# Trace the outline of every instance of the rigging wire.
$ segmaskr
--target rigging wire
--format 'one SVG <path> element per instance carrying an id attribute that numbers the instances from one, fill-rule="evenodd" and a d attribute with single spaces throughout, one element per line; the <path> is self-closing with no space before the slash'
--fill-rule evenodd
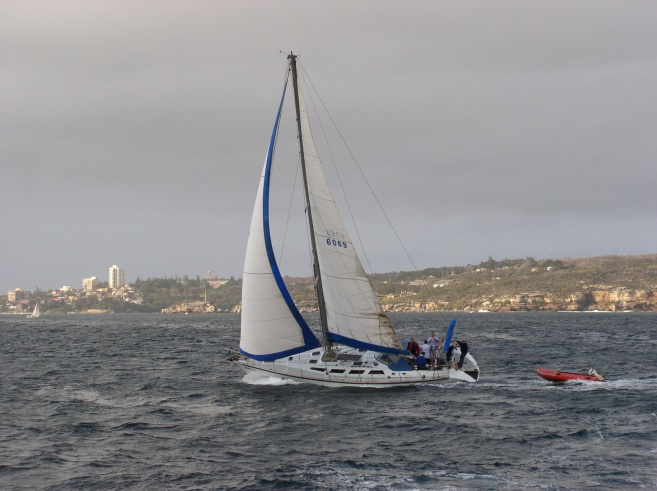
<path id="1" fill-rule="evenodd" d="M 311 92 L 315 93 L 325 112 L 359 172 L 382 213 L 415 272 L 419 274 L 419 270 L 412 258 L 406 247 L 383 206 L 350 148 L 336 123 L 316 88 L 302 63 L 298 61 L 304 76 L 304 79 L 313 90 L 308 92 L 316 112 L 315 103 Z M 352 223 L 356 224 L 351 209 L 351 208 L 342 183 L 330 146 L 326 140 L 326 135 L 320 117 L 318 119 L 326 142 L 338 179 L 347 207 Z M 357 227 L 354 228 L 370 272 L 373 271 L 371 266 Z M 422 284 L 430 297 L 433 296 L 425 280 Z M 446 319 L 442 312 L 438 311 L 442 318 Z"/>
<path id="2" fill-rule="evenodd" d="M 282 266 L 284 259 L 284 255 L 286 244 L 286 239 L 292 219 L 292 212 L 294 204 L 294 200 L 297 188 L 301 166 L 301 156 L 297 151 L 297 161 L 293 183 L 288 206 L 288 211 L 283 232 L 278 259 L 278 261 Z M 308 227 L 301 227 L 305 230 L 306 236 L 307 246 L 306 250 L 309 257 L 307 263 L 308 270 L 306 274 L 308 278 L 313 276 L 312 257 L 312 248 L 310 244 L 310 237 Z M 272 161 L 274 160 L 275 152 L 278 142 L 279 133 L 277 132 L 274 144 L 274 152 L 272 156 Z M 284 83 L 290 75 L 291 71 L 288 65 L 285 71 Z M 285 117 L 285 111 L 282 109 L 279 125 L 283 124 Z M 305 196 L 302 192 L 305 209 L 309 206 L 305 201 Z M 284 110 L 288 98 L 286 97 L 283 102 L 283 108 Z"/>
<path id="3" fill-rule="evenodd" d="M 322 118 L 317 118 L 327 148 L 329 153 L 331 162 L 335 171 L 343 198 L 346 204 L 347 210 L 355 232 L 369 270 L 373 272 L 363 241 L 360 236 L 359 230 L 355 225 L 356 222 L 354 218 L 349 200 L 346 193 L 340 172 L 339 173 L 331 146 L 328 141 L 327 133 L 322 122 Z M 304 76 L 304 80 L 307 81 L 308 86 L 312 87 L 313 91 L 307 91 L 316 114 L 319 114 L 313 96 L 313 92 L 317 95 L 317 97 L 321 103 L 321 98 L 309 77 L 303 66 L 300 62 L 301 68 Z M 326 108 L 322 101 L 324 109 L 333 123 L 334 127 L 337 128 Z M 342 140 L 346 148 L 346 142 Z"/>
<path id="4" fill-rule="evenodd" d="M 308 85 L 308 76 L 302 66 L 302 72 L 303 80 L 309 90 L 307 92 L 316 115 L 327 149 L 329 153 L 331 162 L 335 171 L 346 206 L 358 241 L 369 269 L 372 270 L 365 248 L 358 229 L 355 225 L 356 223 L 351 209 L 350 202 L 345 191 L 342 177 L 338 169 L 331 145 L 329 143 L 326 130 L 319 115 L 313 96 L 313 91 L 318 96 L 316 89 L 312 85 Z M 360 288 L 361 284 L 357 283 L 361 294 L 367 296 L 374 295 L 373 301 L 380 306 L 380 303 L 376 297 L 376 293 L 370 287 L 365 289 Z M 380 324 L 380 336 L 387 330 L 384 325 Z M 349 315 L 344 312 L 339 312 L 343 315 Z M 346 299 L 351 303 L 351 298 Z M 325 269 L 324 274 L 328 273 Z M 330 282 L 327 286 L 330 288 Z"/>
<path id="5" fill-rule="evenodd" d="M 290 221 L 290 212 L 288 209 L 288 217 L 284 228 L 282 242 L 280 248 L 279 258 L 278 261 L 282 264 L 283 258 L 283 254 L 287 232 Z M 275 160 L 276 151 L 278 143 L 279 133 L 277 130 L 275 138 L 271 160 L 272 164 Z M 284 112 L 283 110 L 287 101 L 287 98 L 284 98 L 283 102 L 283 106 L 281 109 L 281 113 L 278 125 L 280 129 L 280 127 L 284 117 Z M 284 84 L 290 76 L 290 70 L 288 67 L 285 71 Z M 295 174 L 295 178 L 293 182 L 293 190 L 291 194 L 291 201 L 294 194 L 294 188 L 296 187 L 297 177 Z M 291 209 L 291 202 L 290 207 Z"/>
<path id="6" fill-rule="evenodd" d="M 290 227 L 295 194 L 297 189 L 297 185 L 299 181 L 299 176 L 301 165 L 301 156 L 297 153 L 297 163 L 295 169 L 295 173 L 293 182 L 285 225 L 281 242 L 279 257 L 279 261 L 282 265 L 285 248 L 287 234 Z M 309 271 L 308 276 L 312 278 L 312 259 L 309 260 Z M 309 231 L 306 226 L 302 228 L 305 230 L 308 244 L 310 243 Z M 278 125 L 282 124 L 285 117 L 285 112 L 284 109 L 281 113 L 281 121 Z M 286 70 L 286 80 L 290 75 L 290 69 L 289 66 Z M 310 258 L 312 257 L 311 247 L 309 245 L 307 249 Z M 283 103 L 283 109 L 285 108 L 288 98 L 286 97 Z M 278 134 L 277 132 L 274 150 L 278 142 Z M 305 194 L 303 199 L 305 203 Z M 306 203 L 305 206 L 309 206 Z"/>
<path id="7" fill-rule="evenodd" d="M 400 237 L 390 219 L 383 206 L 374 191 L 372 187 L 350 148 L 329 111 L 307 73 L 302 64 L 301 66 L 304 74 L 317 96 L 323 108 L 334 127 L 355 165 L 358 170 L 381 211 L 385 217 L 391 229 L 395 235 L 400 245 L 404 251 L 408 259 L 417 273 L 418 269 Z"/>
<path id="8" fill-rule="evenodd" d="M 313 90 L 336 131 L 367 186 L 370 192 L 387 221 L 397 240 L 404 251 L 408 259 L 416 272 L 418 272 L 418 269 L 383 206 L 378 198 L 365 174 L 359 164 L 341 132 L 310 78 L 302 64 L 299 62 L 304 74 L 304 78 L 308 80 L 308 84 Z M 349 209 L 350 216 L 353 222 L 353 216 L 345 193 L 340 174 L 336 172 L 341 186 L 341 190 L 347 202 L 347 206 Z M 331 148 L 326 142 L 334 167 L 337 169 Z M 321 121 L 318 119 L 326 141 L 326 137 Z M 312 93 L 309 94 L 313 103 L 313 107 L 315 107 L 314 99 L 312 97 Z"/>

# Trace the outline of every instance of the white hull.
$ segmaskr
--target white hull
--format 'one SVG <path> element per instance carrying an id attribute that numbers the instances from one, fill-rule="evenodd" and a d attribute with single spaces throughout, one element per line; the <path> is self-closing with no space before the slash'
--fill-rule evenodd
<path id="1" fill-rule="evenodd" d="M 456 370 L 444 367 L 438 369 L 420 370 L 415 369 L 394 371 L 385 362 L 387 358 L 379 353 L 342 347 L 334 351 L 338 359 L 334 361 L 323 361 L 323 349 L 315 349 L 291 356 L 271 361 L 259 361 L 240 355 L 231 359 L 249 373 L 256 374 L 263 377 L 273 376 L 300 382 L 335 387 L 372 387 L 377 388 L 418 384 L 433 384 L 453 382 L 477 382 L 479 371 L 473 357 L 467 356 L 464 370 Z"/>

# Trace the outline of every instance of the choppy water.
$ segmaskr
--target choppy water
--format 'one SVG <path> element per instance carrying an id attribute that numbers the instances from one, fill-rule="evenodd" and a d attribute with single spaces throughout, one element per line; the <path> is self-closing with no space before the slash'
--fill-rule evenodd
<path id="1" fill-rule="evenodd" d="M 602 489 L 656 489 L 657 480 L 657 315 L 653 314 L 461 314 L 456 334 L 465 335 L 483 371 L 480 383 L 386 389 L 326 388 L 271 379 L 247 380 L 238 368 L 226 362 L 226 349 L 239 343 L 239 317 L 230 315 L 167 316 L 157 315 L 61 315 L 29 320 L 0 315 L 0 489 L 265 489 L 319 490 Z M 396 315 L 400 337 L 424 337 L 432 330 L 443 332 L 449 318 L 435 314 Z M 610 381 L 551 385 L 533 374 L 537 366 L 577 371 L 594 367 Z"/>

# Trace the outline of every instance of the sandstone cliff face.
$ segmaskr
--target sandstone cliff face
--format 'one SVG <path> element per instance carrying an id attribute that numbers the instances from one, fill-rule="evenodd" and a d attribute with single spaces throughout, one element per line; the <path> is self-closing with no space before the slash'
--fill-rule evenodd
<path id="1" fill-rule="evenodd" d="M 238 304 L 228 311 L 223 311 L 219 308 L 211 304 L 199 301 L 197 302 L 189 302 L 173 305 L 167 308 L 161 310 L 161 313 L 167 314 L 178 313 L 219 313 L 223 312 L 236 313 L 241 313 L 241 304 Z"/>
<path id="2" fill-rule="evenodd" d="M 167 308 L 161 310 L 161 313 L 208 313 L 221 312 L 215 306 L 204 302 L 199 301 L 195 302 L 189 302 L 173 305 Z"/>
<path id="3" fill-rule="evenodd" d="M 563 297 L 537 292 L 506 296 L 498 298 L 492 297 L 474 299 L 467 310 L 514 311 L 651 311 L 657 311 L 657 292 L 653 290 L 631 290 L 624 287 L 617 287 L 596 285 L 588 288 L 584 291 L 579 292 Z"/>
<path id="4" fill-rule="evenodd" d="M 596 285 L 579 292 L 562 297 L 542 292 L 534 292 L 497 297 L 489 296 L 472 299 L 465 311 L 482 311 L 501 312 L 524 311 L 657 311 L 657 290 L 632 290 L 622 287 Z M 384 309 L 389 312 L 432 312 L 452 310 L 447 302 L 427 301 L 420 301 L 410 298 L 397 302 L 384 305 Z M 222 311 L 213 305 L 202 302 L 188 302 L 162 309 L 162 313 L 213 313 Z M 313 301 L 302 301 L 297 305 L 301 313 L 317 312 L 317 303 Z M 241 304 L 230 309 L 230 313 L 241 313 Z"/>

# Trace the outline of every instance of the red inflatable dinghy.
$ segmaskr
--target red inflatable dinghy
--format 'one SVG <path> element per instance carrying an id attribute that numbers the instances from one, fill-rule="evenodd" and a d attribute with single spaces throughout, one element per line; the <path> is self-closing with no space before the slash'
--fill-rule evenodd
<path id="1" fill-rule="evenodd" d="M 553 370 L 542 368 L 537 368 L 536 371 L 537 375 L 547 380 L 557 382 L 563 382 L 573 380 L 582 380 L 589 381 L 604 382 L 605 378 L 594 370 L 593 369 L 589 370 L 588 374 L 583 374 Z"/>

